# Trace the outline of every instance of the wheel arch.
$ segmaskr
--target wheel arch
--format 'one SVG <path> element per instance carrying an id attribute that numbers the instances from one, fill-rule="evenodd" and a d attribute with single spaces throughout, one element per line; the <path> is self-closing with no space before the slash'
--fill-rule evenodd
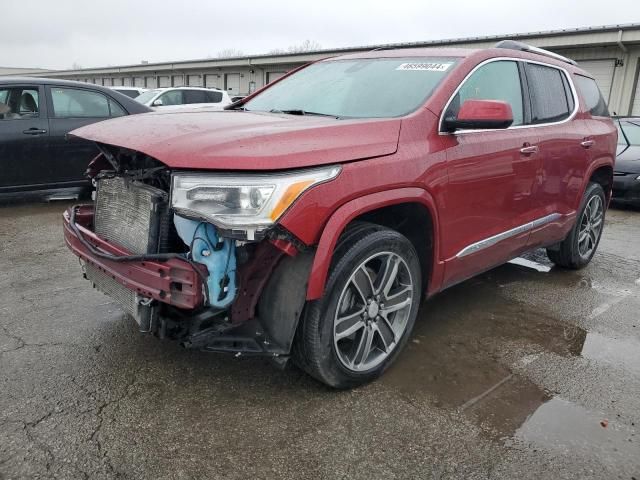
<path id="1" fill-rule="evenodd" d="M 424 277 L 422 285 L 428 285 L 431 291 L 440 284 L 436 277 L 440 273 L 438 258 L 438 215 L 435 202 L 431 194 L 422 188 L 411 187 L 378 192 L 355 199 L 339 207 L 329 219 L 319 240 L 310 273 L 306 296 L 307 300 L 316 300 L 323 295 L 330 266 L 336 245 L 340 236 L 352 222 L 360 220 L 378 224 L 398 231 L 407 237 L 414 245 L 419 256 Z M 428 222 L 424 229 L 411 223 L 412 219 L 416 223 L 424 221 Z M 404 210 L 408 210 L 408 215 Z"/>
<path id="2" fill-rule="evenodd" d="M 583 191 L 585 191 L 589 182 L 597 183 L 601 185 L 605 193 L 607 201 L 610 201 L 613 184 L 613 166 L 608 163 L 595 166 L 590 173 L 587 184 L 584 187 Z"/>

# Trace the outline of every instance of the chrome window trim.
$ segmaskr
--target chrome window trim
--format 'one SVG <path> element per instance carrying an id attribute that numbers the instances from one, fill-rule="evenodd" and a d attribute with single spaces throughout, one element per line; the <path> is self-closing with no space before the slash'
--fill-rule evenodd
<path id="1" fill-rule="evenodd" d="M 580 107 L 578 94 L 571 75 L 569 71 L 561 67 L 540 61 L 511 57 L 495 57 L 486 60 L 477 65 L 467 74 L 454 91 L 445 105 L 440 116 L 438 124 L 438 135 L 458 135 L 472 133 L 479 133 L 541 127 L 555 125 L 559 125 L 571 121 L 577 114 Z M 566 77 L 570 87 L 574 102 L 574 108 L 571 114 L 567 118 L 560 121 L 537 124 L 532 124 L 512 126 L 505 129 L 462 129 L 458 131 L 450 132 L 443 131 L 442 125 L 444 120 L 444 116 L 451 103 L 461 88 L 473 73 L 483 66 L 496 61 L 510 61 L 535 64 L 557 69 L 564 73 Z"/>
<path id="2" fill-rule="evenodd" d="M 563 216 L 559 213 L 553 213 L 503 232 L 469 245 L 458 252 L 455 256 L 457 258 L 461 258 L 492 246 L 499 242 L 534 229 L 552 222 Z"/>

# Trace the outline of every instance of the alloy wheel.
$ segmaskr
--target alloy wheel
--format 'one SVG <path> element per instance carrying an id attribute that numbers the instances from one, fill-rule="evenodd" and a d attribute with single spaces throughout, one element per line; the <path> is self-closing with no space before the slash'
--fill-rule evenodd
<path id="1" fill-rule="evenodd" d="M 334 344 L 337 355 L 343 366 L 352 371 L 366 371 L 377 366 L 391 354 L 404 334 L 410 315 L 413 302 L 413 280 L 409 269 L 403 258 L 393 252 L 382 252 L 369 257 L 356 268 L 343 289 L 339 299 L 334 321 Z"/>
<path id="2" fill-rule="evenodd" d="M 578 236 L 578 251 L 582 258 L 589 258 L 595 249 L 602 231 L 604 216 L 604 206 L 601 196 L 595 195 L 589 200 L 581 218 Z"/>

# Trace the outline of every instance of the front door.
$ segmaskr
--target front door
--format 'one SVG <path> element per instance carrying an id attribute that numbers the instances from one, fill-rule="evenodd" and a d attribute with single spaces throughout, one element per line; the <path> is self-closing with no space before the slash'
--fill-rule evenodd
<path id="1" fill-rule="evenodd" d="M 509 129 L 470 131 L 460 130 L 445 138 L 449 145 L 446 149 L 448 184 L 445 190 L 441 220 L 443 253 L 446 263 L 444 283 L 450 285 L 504 262 L 517 255 L 525 248 L 529 234 L 528 223 L 532 221 L 533 209 L 533 192 L 539 160 L 535 149 L 538 139 L 536 129 L 523 127 L 528 121 L 529 107 L 521 80 L 522 68 L 516 61 L 501 60 L 489 62 L 480 67 L 466 79 L 450 103 L 445 116 L 456 116 L 459 108 L 465 100 L 474 99 L 500 100 L 510 103 L 515 121 Z"/>
<path id="2" fill-rule="evenodd" d="M 49 183 L 49 176 L 48 165 L 50 152 L 49 147 L 49 129 L 44 98 L 44 88 L 36 85 L 0 85 L 0 192 L 8 192 L 28 188 Z"/>

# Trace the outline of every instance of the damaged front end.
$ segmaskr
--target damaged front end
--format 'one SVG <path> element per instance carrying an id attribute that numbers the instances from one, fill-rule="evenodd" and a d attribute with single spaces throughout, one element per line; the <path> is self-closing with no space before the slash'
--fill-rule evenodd
<path id="1" fill-rule="evenodd" d="M 292 235 L 277 225 L 277 220 L 301 193 L 315 184 L 334 178 L 339 172 L 338 167 L 273 174 L 238 174 L 171 171 L 159 162 L 139 152 L 100 144 L 102 154 L 93 161 L 88 170 L 96 188 L 95 204 L 71 207 L 64 215 L 64 232 L 67 245 L 81 260 L 85 277 L 98 289 L 115 299 L 127 314 L 137 322 L 141 331 L 180 341 L 186 347 L 214 351 L 285 356 L 289 353 L 298 318 L 304 305 L 306 285 L 313 254 Z"/>

